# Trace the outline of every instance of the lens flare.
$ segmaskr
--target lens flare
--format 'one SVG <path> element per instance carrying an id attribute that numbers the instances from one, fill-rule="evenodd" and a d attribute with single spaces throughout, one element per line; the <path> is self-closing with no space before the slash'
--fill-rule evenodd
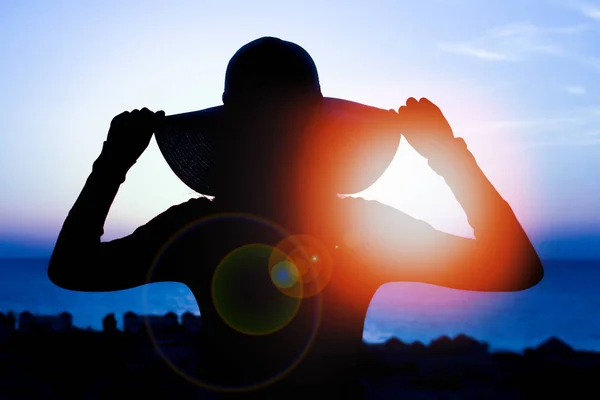
<path id="1" fill-rule="evenodd" d="M 301 304 L 301 296 L 287 296 L 277 289 L 279 286 L 270 284 L 273 273 L 281 275 L 281 267 L 271 269 L 270 277 L 268 265 L 271 254 L 279 251 L 273 247 L 261 244 L 253 244 L 240 247 L 228 254 L 221 262 L 214 274 L 212 286 L 212 297 L 215 308 L 222 320 L 233 329 L 248 335 L 266 335 L 274 332 L 282 328 L 290 322 L 297 312 Z M 298 291 L 298 285 L 291 285 L 290 290 Z"/>
<path id="2" fill-rule="evenodd" d="M 214 304 L 220 317 L 235 331 L 250 338 L 268 338 L 268 332 L 275 334 L 289 323 L 294 317 L 302 304 L 307 301 L 302 292 L 307 285 L 297 285 L 301 278 L 297 264 L 283 251 L 289 247 L 281 249 L 264 243 L 251 243 L 239 247 L 230 252 L 220 261 L 213 274 L 212 293 Z M 321 321 L 322 297 L 313 295 L 307 308 L 310 316 L 305 329 L 294 347 L 289 353 L 281 367 L 275 372 L 254 381 L 236 385 L 217 383 L 201 372 L 193 363 L 185 365 L 171 354 L 167 347 L 163 348 L 154 328 L 147 317 L 148 311 L 147 294 L 145 290 L 143 303 L 145 327 L 153 346 L 159 355 L 171 369 L 195 386 L 215 392 L 230 393 L 238 393 L 249 392 L 266 387 L 284 378 L 297 367 L 309 350 L 316 336 Z M 149 271 L 146 283 L 152 282 L 157 266 L 167 250 L 178 240 L 184 238 L 194 230 L 212 224 L 219 224 L 223 222 L 234 222 L 251 223 L 271 231 L 278 237 L 283 238 L 280 243 L 297 242 L 297 238 L 287 233 L 285 229 L 269 220 L 245 213 L 222 213 L 199 219 L 187 225 L 175 233 L 163 246 L 157 254 Z M 327 260 L 326 253 L 318 253 L 312 263 L 322 263 L 323 259 Z M 256 319 L 245 317 L 241 310 L 249 311 Z M 261 305 L 266 307 L 266 313 L 261 316 L 258 311 Z M 243 298 L 253 300 L 243 305 Z M 187 353 L 197 351 L 191 343 L 192 348 Z M 310 271 L 305 264 L 305 276 Z M 256 291 L 258 286 L 265 290 Z M 301 261 L 305 258 L 295 257 Z"/>
<path id="3" fill-rule="evenodd" d="M 271 274 L 271 279 L 275 285 L 277 287 L 285 289 L 288 289 L 292 287 L 297 284 L 300 274 L 296 266 L 293 262 L 289 261 L 281 261 L 274 265 Z"/>
<path id="4" fill-rule="evenodd" d="M 304 234 L 287 236 L 278 243 L 271 255 L 269 263 L 270 274 L 273 275 L 273 270 L 282 263 L 291 263 L 294 267 L 294 272 L 297 276 L 293 285 L 287 287 L 275 284 L 276 288 L 286 295 L 292 297 L 308 298 L 319 294 L 328 284 L 331 278 L 333 270 L 333 262 L 332 257 L 326 245 L 312 236 Z"/>

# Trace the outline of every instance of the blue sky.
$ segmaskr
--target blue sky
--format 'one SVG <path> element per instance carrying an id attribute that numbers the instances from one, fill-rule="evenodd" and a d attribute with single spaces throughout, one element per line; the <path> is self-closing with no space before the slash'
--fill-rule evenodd
<path id="1" fill-rule="evenodd" d="M 482 168 L 513 208 L 543 257 L 600 257 L 600 43 L 600 1 L 530 0 L 317 1 L 85 1 L 15 1 L 0 2 L 0 129 L 0 257 L 48 255 L 66 214 L 79 193 L 99 152 L 113 115 L 144 106 L 171 114 L 220 105 L 226 62 L 241 45 L 261 36 L 275 36 L 296 42 L 308 50 L 317 63 L 324 95 L 345 98 L 388 109 L 398 107 L 409 97 L 428 97 L 442 108 L 458 136 L 464 137 Z M 396 159 L 379 181 L 360 195 L 387 203 L 449 232 L 470 235 L 464 214 L 441 179 L 427 168 L 426 162 L 402 140 Z M 116 199 L 106 226 L 106 240 L 124 235 L 173 204 L 185 201 L 195 194 L 176 179 L 153 142 L 129 174 Z"/>

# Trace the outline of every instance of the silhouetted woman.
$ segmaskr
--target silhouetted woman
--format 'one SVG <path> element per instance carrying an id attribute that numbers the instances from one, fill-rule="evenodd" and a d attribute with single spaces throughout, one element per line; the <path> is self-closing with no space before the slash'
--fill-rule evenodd
<path id="1" fill-rule="evenodd" d="M 267 36 L 243 46 L 230 61 L 226 75 L 222 106 L 173 118 L 144 109 L 122 113 L 113 119 L 106 142 L 80 195 L 64 223 L 49 265 L 48 275 L 57 286 L 78 291 L 115 291 L 161 281 L 183 282 L 192 290 L 201 311 L 204 326 L 198 341 L 202 358 L 196 372 L 187 374 L 191 381 L 213 390 L 263 398 L 270 396 L 356 398 L 360 393 L 357 364 L 367 309 L 375 292 L 383 284 L 396 281 L 422 282 L 458 289 L 481 291 L 517 291 L 529 288 L 542 280 L 543 270 L 539 258 L 512 211 L 479 168 L 463 140 L 455 137 L 441 111 L 430 100 L 410 98 L 397 112 L 381 110 L 348 101 L 322 96 L 316 68 L 307 51 L 292 43 Z M 401 133 L 428 162 L 431 168 L 445 179 L 466 213 L 477 239 L 467 239 L 438 231 L 426 223 L 376 201 L 336 196 L 365 190 L 384 171 L 396 151 Z M 102 243 L 103 226 L 114 198 L 128 171 L 147 147 L 154 132 L 168 163 L 182 180 L 200 193 L 214 196 L 214 201 L 202 196 L 170 208 L 125 238 Z"/>

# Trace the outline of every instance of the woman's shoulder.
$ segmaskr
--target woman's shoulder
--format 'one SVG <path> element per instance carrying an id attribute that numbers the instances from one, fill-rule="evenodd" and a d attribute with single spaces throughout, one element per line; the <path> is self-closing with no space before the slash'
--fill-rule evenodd
<path id="1" fill-rule="evenodd" d="M 341 212 L 347 217 L 354 216 L 359 216 L 372 217 L 377 214 L 398 214 L 396 213 L 405 214 L 395 208 L 387 205 L 378 201 L 357 196 L 339 196 L 336 205 Z"/>
<path id="2" fill-rule="evenodd" d="M 187 202 L 183 203 L 190 207 L 202 208 L 207 210 L 211 210 L 214 209 L 215 204 L 213 200 L 205 196 L 200 195 L 200 196 L 189 199 Z"/>
<path id="3" fill-rule="evenodd" d="M 204 196 L 198 196 L 176 205 L 171 207 L 166 211 L 185 211 L 204 211 L 209 212 L 215 209 L 213 200 Z"/>
<path id="4" fill-rule="evenodd" d="M 179 204 L 173 205 L 154 218 L 153 221 L 160 221 L 167 223 L 177 224 L 177 225 L 201 218 L 214 212 L 214 205 L 211 199 L 202 196 L 193 198 Z"/>
<path id="5" fill-rule="evenodd" d="M 347 196 L 339 196 L 338 204 L 338 208 L 341 214 L 340 217 L 346 226 L 350 225 L 357 229 L 367 229 L 372 228 L 377 229 L 388 228 L 392 226 L 399 227 L 429 227 L 429 224 L 410 215 L 390 205 L 388 205 L 376 200 L 361 197 Z"/>

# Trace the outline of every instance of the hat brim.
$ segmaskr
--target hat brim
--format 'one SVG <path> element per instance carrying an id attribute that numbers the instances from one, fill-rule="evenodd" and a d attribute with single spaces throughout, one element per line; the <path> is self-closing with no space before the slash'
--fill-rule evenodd
<path id="1" fill-rule="evenodd" d="M 324 125 L 323 134 L 330 136 L 329 143 L 334 143 L 341 151 L 331 158 L 336 192 L 342 194 L 353 194 L 363 191 L 373 184 L 386 170 L 396 154 L 401 138 L 397 113 L 359 103 L 337 98 L 323 97 L 321 119 Z M 166 122 L 160 131 L 156 132 L 155 139 L 164 158 L 177 177 L 191 189 L 203 195 L 215 196 L 216 165 L 215 140 L 225 131 L 225 107 L 221 105 L 201 110 L 166 116 Z"/>

